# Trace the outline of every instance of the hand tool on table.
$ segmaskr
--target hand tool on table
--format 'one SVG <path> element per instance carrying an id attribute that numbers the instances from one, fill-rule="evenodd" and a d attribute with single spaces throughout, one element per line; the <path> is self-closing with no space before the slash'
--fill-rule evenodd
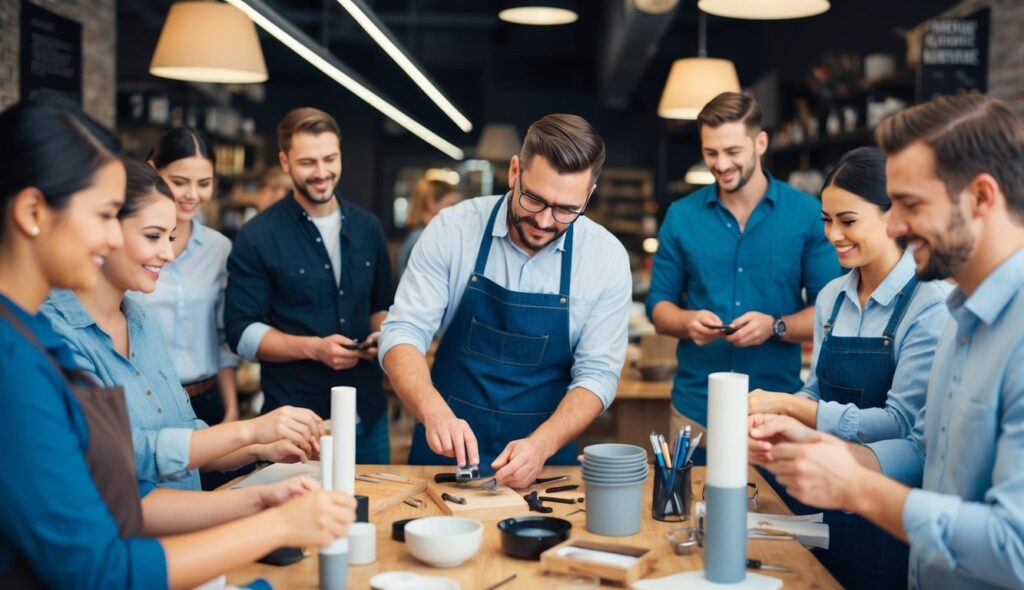
<path id="1" fill-rule="evenodd" d="M 553 512 L 553 508 L 544 505 L 540 499 L 537 491 L 534 491 L 522 497 L 526 500 L 530 510 L 542 513 L 549 513 Z"/>
<path id="2" fill-rule="evenodd" d="M 579 484 L 571 484 L 569 485 L 558 486 L 554 487 L 545 489 L 544 492 L 548 494 L 575 490 L 579 488 Z"/>
<path id="3" fill-rule="evenodd" d="M 445 492 L 441 494 L 442 500 L 462 505 L 464 505 L 467 503 L 465 498 L 457 496 Z"/>
<path id="4" fill-rule="evenodd" d="M 548 496 L 539 496 L 538 500 L 542 501 L 569 504 L 583 503 L 585 498 L 564 498 Z"/>
<path id="5" fill-rule="evenodd" d="M 414 497 L 410 497 L 402 501 L 406 504 L 415 508 L 423 508 L 425 504 L 423 500 Z"/>
<path id="6" fill-rule="evenodd" d="M 746 567 L 750 569 L 760 569 L 768 571 L 773 571 L 783 573 L 793 573 L 794 569 L 784 566 L 765 563 L 760 560 L 752 559 L 746 559 Z"/>
<path id="7" fill-rule="evenodd" d="M 469 464 L 465 465 L 457 466 L 454 473 L 441 473 L 435 474 L 434 479 L 435 483 L 460 483 L 478 480 L 482 478 L 480 473 L 478 464 Z"/>
<path id="8" fill-rule="evenodd" d="M 354 479 L 365 482 L 378 484 L 383 482 L 381 481 L 383 480 L 372 477 L 365 475 L 355 475 Z"/>
<path id="9" fill-rule="evenodd" d="M 538 478 L 530 485 L 532 486 L 550 483 L 561 481 L 568 480 L 570 476 L 566 475 L 561 475 L 563 476 L 558 476 L 542 478 Z"/>
<path id="10" fill-rule="evenodd" d="M 364 474 L 372 477 L 390 481 L 402 483 L 412 483 L 412 480 L 410 478 L 387 473 L 383 472 L 376 472 L 369 474 Z"/>
<path id="11" fill-rule="evenodd" d="M 500 587 L 512 581 L 517 577 L 517 573 L 514 573 L 492 585 L 487 588 L 487 590 L 495 590 Z"/>

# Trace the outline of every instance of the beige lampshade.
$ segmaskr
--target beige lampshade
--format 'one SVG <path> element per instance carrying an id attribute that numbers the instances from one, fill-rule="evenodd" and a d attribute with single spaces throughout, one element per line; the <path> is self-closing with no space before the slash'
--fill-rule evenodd
<path id="1" fill-rule="evenodd" d="M 713 15 L 740 19 L 769 20 L 799 18 L 817 15 L 829 10 L 831 3 L 827 0 L 699 0 L 698 6 L 700 10 Z"/>
<path id="2" fill-rule="evenodd" d="M 172 4 L 162 30 L 150 66 L 150 73 L 159 77 L 200 82 L 223 83 L 255 83 L 267 81 L 268 75 L 261 48 L 254 24 L 244 13 L 232 6 L 223 3 L 185 1 Z"/>
<path id="3" fill-rule="evenodd" d="M 736 92 L 740 91 L 738 76 L 732 61 L 714 58 L 686 58 L 677 60 L 672 65 L 658 108 L 658 115 L 663 118 L 678 119 L 696 119 L 702 108 L 713 98 L 722 92 L 731 91 Z"/>
<path id="4" fill-rule="evenodd" d="M 496 161 L 507 161 L 514 155 L 519 153 L 522 142 L 515 127 L 510 124 L 496 124 L 492 123 L 485 126 L 481 133 L 476 152 L 476 157 L 481 160 Z"/>

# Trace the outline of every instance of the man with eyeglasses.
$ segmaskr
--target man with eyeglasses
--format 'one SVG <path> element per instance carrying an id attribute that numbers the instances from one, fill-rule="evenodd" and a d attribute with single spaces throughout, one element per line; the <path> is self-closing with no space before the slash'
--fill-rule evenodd
<path id="1" fill-rule="evenodd" d="M 531 484 L 545 464 L 575 464 L 577 452 L 573 440 L 613 401 L 625 355 L 632 284 L 627 254 L 617 239 L 583 214 L 592 195 L 605 158 L 604 143 L 590 123 L 575 115 L 556 114 L 545 116 L 530 126 L 520 153 L 510 159 L 507 194 L 473 199 L 444 210 L 428 225 L 413 252 L 381 334 L 379 358 L 398 395 L 418 420 L 409 455 L 409 464 L 480 465 L 482 474 L 494 469 L 498 482 L 519 489 Z M 437 331 L 442 335 L 432 370 L 424 355 Z"/>

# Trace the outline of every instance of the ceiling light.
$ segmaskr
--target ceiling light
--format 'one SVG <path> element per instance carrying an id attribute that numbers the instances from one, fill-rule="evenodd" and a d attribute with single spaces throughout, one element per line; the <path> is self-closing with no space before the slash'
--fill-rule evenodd
<path id="1" fill-rule="evenodd" d="M 498 15 L 499 19 L 510 23 L 526 25 L 546 26 L 570 24 L 578 19 L 577 13 L 570 8 L 570 3 L 565 0 L 518 0 L 507 2 L 508 7 L 500 11 Z"/>
<path id="2" fill-rule="evenodd" d="M 684 178 L 685 182 L 691 185 L 706 185 L 714 183 L 715 179 L 713 175 L 709 170 L 704 163 L 696 163 L 688 169 Z"/>
<path id="3" fill-rule="evenodd" d="M 829 0 L 699 0 L 698 7 L 701 11 L 718 16 L 742 19 L 763 20 L 792 19 L 813 16 L 829 11 L 830 5 Z"/>
<path id="4" fill-rule="evenodd" d="M 152 75 L 172 79 L 212 83 L 259 83 L 269 79 L 258 37 L 252 21 L 236 8 L 218 3 L 185 1 L 172 4 L 162 29 L 149 69 Z"/>
<path id="5" fill-rule="evenodd" d="M 464 158 L 464 151 L 442 138 L 406 114 L 384 98 L 366 82 L 360 79 L 356 73 L 350 70 L 328 51 L 314 42 L 303 32 L 271 9 L 261 0 L 224 0 L 230 4 L 238 8 L 247 14 L 257 25 L 319 70 L 404 128 L 437 149 L 457 160 Z"/>
<path id="6" fill-rule="evenodd" d="M 338 0 L 339 3 L 374 40 L 417 85 L 463 132 L 472 131 L 473 125 L 442 92 L 434 81 L 430 79 L 401 46 L 387 28 L 361 0 Z"/>
<path id="7" fill-rule="evenodd" d="M 635 0 L 636 7 L 642 12 L 649 14 L 664 14 L 674 9 L 678 3 L 679 0 Z"/>
<path id="8" fill-rule="evenodd" d="M 507 161 L 514 155 L 519 153 L 522 143 L 515 127 L 510 124 L 500 124 L 490 123 L 485 126 L 480 136 L 475 154 L 477 158 L 490 161 Z"/>
<path id="9" fill-rule="evenodd" d="M 673 63 L 658 106 L 658 115 L 662 118 L 695 120 L 703 108 L 711 99 L 723 92 L 737 92 L 741 90 L 734 64 L 728 60 L 706 57 L 706 18 L 704 13 L 700 11 L 698 31 L 698 57 L 679 59 Z"/>
<path id="10" fill-rule="evenodd" d="M 735 67 L 731 61 L 712 58 L 687 58 L 676 60 L 672 66 L 658 106 L 658 116 L 665 118 L 694 120 L 709 101 L 722 92 L 730 91 L 738 92 L 740 87 Z"/>

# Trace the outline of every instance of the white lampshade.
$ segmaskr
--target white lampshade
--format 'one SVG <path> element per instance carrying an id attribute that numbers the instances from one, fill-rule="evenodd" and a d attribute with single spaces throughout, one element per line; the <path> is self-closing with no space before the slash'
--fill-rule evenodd
<path id="1" fill-rule="evenodd" d="M 672 65 L 658 108 L 658 115 L 663 118 L 678 119 L 696 119 L 702 108 L 713 98 L 725 91 L 740 92 L 740 86 L 735 67 L 731 61 L 717 58 L 686 58 L 677 60 Z"/>
<path id="2" fill-rule="evenodd" d="M 514 24 L 544 26 L 549 26 L 569 24 L 575 22 L 578 18 L 578 14 L 571 7 L 571 3 L 565 0 L 514 0 L 507 3 L 508 7 L 499 11 L 498 16 L 500 20 Z"/>
<path id="3" fill-rule="evenodd" d="M 698 6 L 701 11 L 718 16 L 742 19 L 767 20 L 787 19 L 807 17 L 820 14 L 829 10 L 831 3 L 827 0 L 699 0 Z"/>
<path id="4" fill-rule="evenodd" d="M 216 83 L 255 83 L 267 81 L 268 75 L 261 48 L 254 24 L 245 14 L 235 7 L 223 3 L 185 1 L 172 4 L 162 30 L 150 66 L 150 73 L 156 76 L 181 80 Z"/>
<path id="5" fill-rule="evenodd" d="M 649 14 L 663 14 L 668 12 L 675 8 L 679 0 L 635 0 L 636 7 L 642 12 Z"/>
<path id="6" fill-rule="evenodd" d="M 715 182 L 715 178 L 703 162 L 695 164 L 688 169 L 684 179 L 685 182 L 691 185 L 707 185 Z"/>
<path id="7" fill-rule="evenodd" d="M 481 133 L 476 152 L 476 157 L 481 160 L 496 161 L 507 161 L 514 155 L 519 153 L 522 143 L 515 127 L 510 124 L 492 124 L 485 125 Z"/>

